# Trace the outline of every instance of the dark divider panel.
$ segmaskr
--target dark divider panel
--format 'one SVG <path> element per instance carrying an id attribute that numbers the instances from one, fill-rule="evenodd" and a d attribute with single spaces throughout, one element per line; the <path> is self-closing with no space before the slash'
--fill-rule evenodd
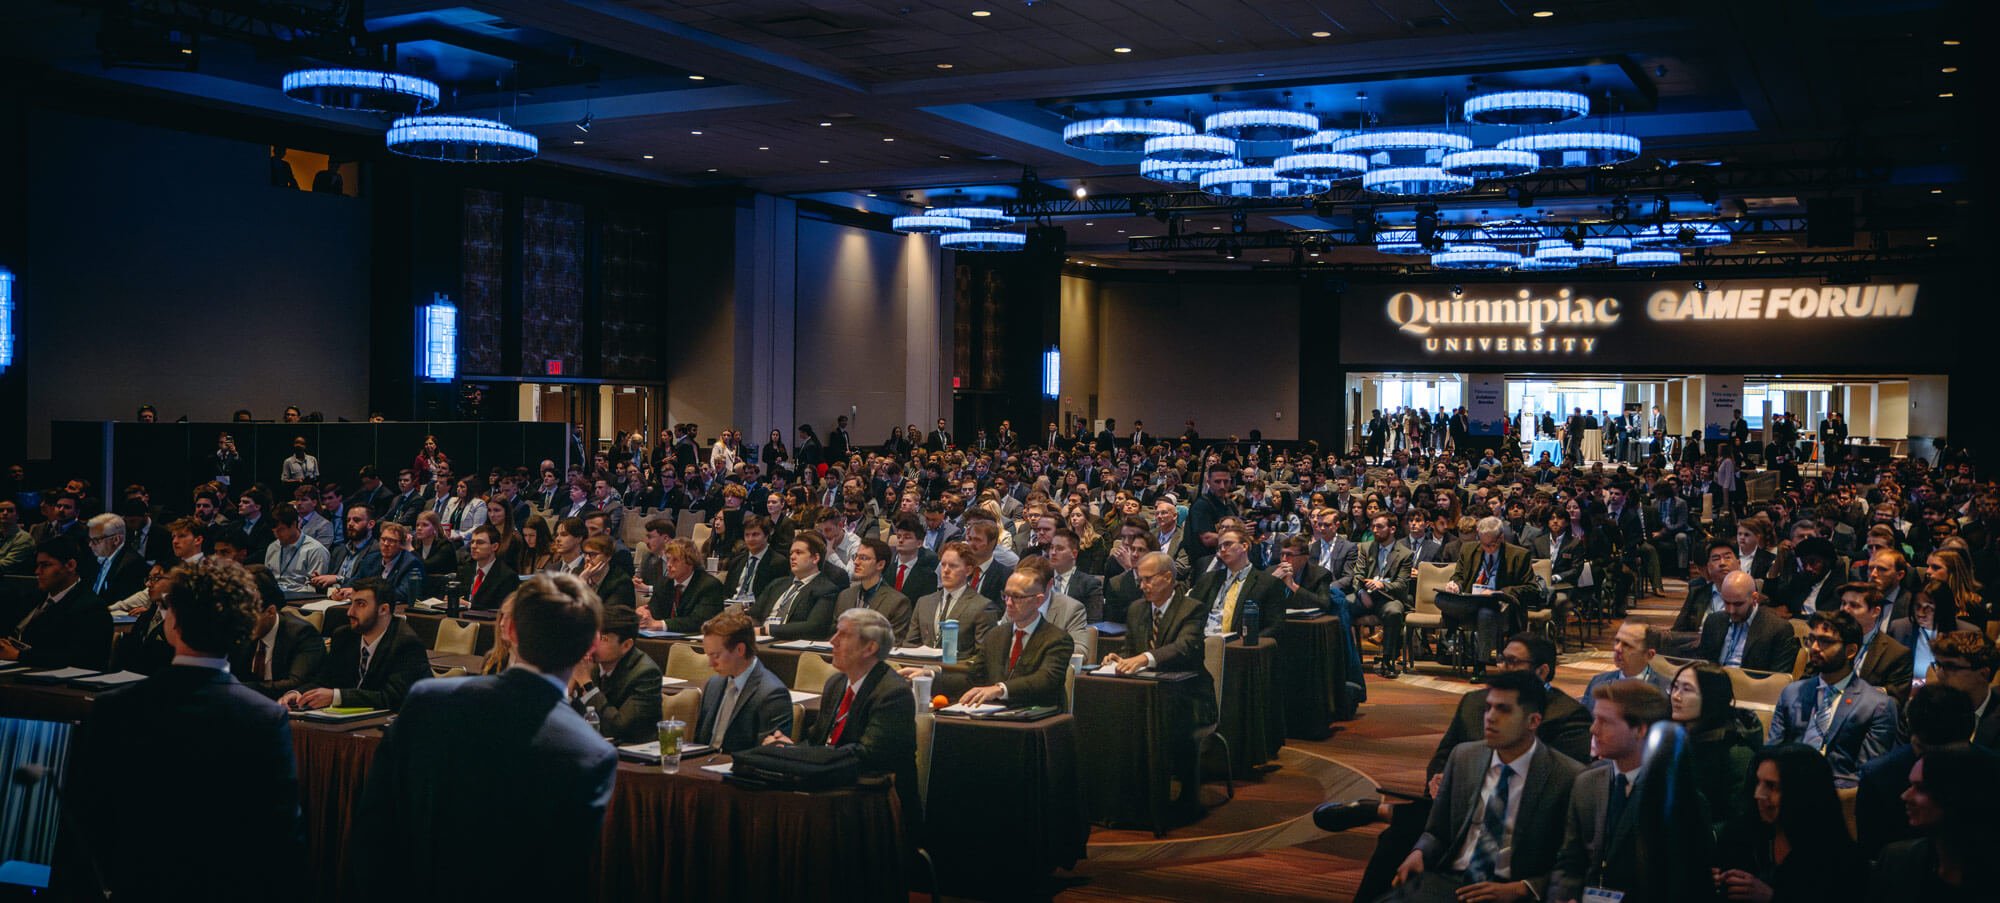
<path id="1" fill-rule="evenodd" d="M 485 473 L 489 467 L 535 466 L 545 458 L 563 464 L 566 425 L 559 423 L 477 422 L 447 421 L 425 422 L 258 424 L 226 423 L 113 423 L 107 437 L 104 421 L 58 421 L 51 424 L 53 475 L 57 481 L 79 476 L 92 482 L 100 498 L 115 499 L 123 486 L 137 482 L 150 487 L 156 503 L 182 513 L 188 506 L 186 490 L 215 476 L 212 457 L 220 434 L 227 431 L 235 439 L 246 479 L 276 488 L 294 437 L 304 436 L 310 453 L 319 458 L 322 480 L 334 480 L 349 494 L 358 486 L 358 469 L 372 463 L 392 487 L 397 470 L 410 466 L 426 435 L 435 435 L 457 474 Z M 110 483 L 103 483 L 106 461 L 111 465 Z"/>

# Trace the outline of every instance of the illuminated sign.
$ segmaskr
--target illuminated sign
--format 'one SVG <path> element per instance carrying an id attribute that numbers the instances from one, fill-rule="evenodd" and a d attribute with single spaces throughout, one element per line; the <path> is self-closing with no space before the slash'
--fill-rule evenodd
<path id="1" fill-rule="evenodd" d="M 436 293 L 432 303 L 419 309 L 417 329 L 418 376 L 431 382 L 449 382 L 455 379 L 457 366 L 457 309 L 443 293 Z"/>
<path id="2" fill-rule="evenodd" d="M 1522 288 L 1510 296 L 1488 297 L 1458 295 L 1442 298 L 1426 298 L 1413 291 L 1396 292 L 1388 299 L 1387 314 L 1399 331 L 1422 337 L 1426 353 L 1479 353 L 1588 354 L 1594 351 L 1597 337 L 1573 331 L 1602 329 L 1618 322 L 1622 314 L 1620 301 L 1614 297 L 1590 297 L 1565 288 L 1538 296 L 1532 288 Z"/>
<path id="3" fill-rule="evenodd" d="M 1725 320 L 1852 318 L 1908 318 L 1914 312 L 1918 283 L 1898 285 L 1812 286 L 1676 291 L 1655 291 L 1645 306 L 1649 317 L 1658 321 L 1702 321 Z"/>
<path id="4" fill-rule="evenodd" d="M 12 292 L 15 279 L 14 274 L 4 267 L 0 267 L 0 373 L 4 371 L 13 364 L 15 339 L 12 319 L 15 307 Z"/>
<path id="5" fill-rule="evenodd" d="M 1042 391 L 1045 398 L 1052 399 L 1058 398 L 1060 393 L 1060 350 L 1055 348 L 1050 348 L 1043 353 L 1042 379 Z"/>

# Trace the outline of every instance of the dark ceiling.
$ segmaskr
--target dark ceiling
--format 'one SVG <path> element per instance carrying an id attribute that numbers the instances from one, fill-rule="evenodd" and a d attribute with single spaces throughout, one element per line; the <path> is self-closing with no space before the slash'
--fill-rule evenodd
<path id="1" fill-rule="evenodd" d="M 1621 195 L 1634 216 L 1717 217 L 1757 222 L 1721 255 L 1801 250 L 1807 204 L 1817 197 L 1854 198 L 1856 235 L 1838 248 L 1881 251 L 1952 246 L 1970 213 L 1965 174 L 1976 37 L 1965 28 L 1967 5 L 1942 2 L 1659 2 L 1608 0 L 738 0 L 476 0 L 472 2 L 297 0 L 282 4 L 240 0 L 131 0 L 117 4 L 139 20 L 176 15 L 200 40 L 181 70 L 104 65 L 101 2 L 10 0 L 0 12 L 11 59 L 138 92 L 165 92 L 211 105 L 352 130 L 381 129 L 380 120 L 295 105 L 278 92 L 278 77 L 297 64 L 338 56 L 312 27 L 256 33 L 193 17 L 193 10 L 300 16 L 350 29 L 356 20 L 400 69 L 441 81 L 450 110 L 500 117 L 543 138 L 543 163 L 681 186 L 735 186 L 889 214 L 960 199 L 1010 200 L 1064 228 L 1075 259 L 1107 266 L 1322 266 L 1395 260 L 1342 244 L 1358 220 L 1407 225 L 1416 206 L 1340 188 L 1318 201 L 1250 206 L 1239 225 L 1227 205 L 1153 196 L 1165 187 L 1136 177 L 1136 159 L 1072 150 L 1059 137 L 1069 117 L 1147 111 L 1176 118 L 1256 103 L 1311 107 L 1329 125 L 1439 125 L 1468 94 L 1504 87 L 1567 87 L 1591 94 L 1602 124 L 1641 136 L 1646 154 L 1615 171 L 1489 187 L 1438 203 L 1446 225 L 1509 216 L 1562 224 L 1603 223 Z M 1276 236 L 1229 262 L 1206 245 L 1141 251 L 1132 240 L 1167 235 L 1171 218 L 1178 233 Z"/>

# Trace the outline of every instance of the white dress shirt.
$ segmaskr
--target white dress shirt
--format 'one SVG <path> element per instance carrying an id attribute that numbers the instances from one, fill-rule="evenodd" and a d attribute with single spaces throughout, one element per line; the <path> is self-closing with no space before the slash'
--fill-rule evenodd
<path id="1" fill-rule="evenodd" d="M 1504 821 L 1506 835 L 1499 839 L 1498 848 L 1493 865 L 1495 874 L 1512 877 L 1511 858 L 1515 827 L 1525 785 L 1525 773 L 1539 744 L 1537 738 L 1524 754 L 1507 764 L 1514 771 L 1509 778 L 1507 806 Z M 1470 867 L 1474 851 L 1484 831 L 1484 814 L 1487 804 L 1498 783 L 1502 761 L 1497 750 L 1490 754 L 1482 784 L 1471 811 L 1471 824 L 1464 841 L 1451 866 L 1453 871 L 1463 872 Z"/>

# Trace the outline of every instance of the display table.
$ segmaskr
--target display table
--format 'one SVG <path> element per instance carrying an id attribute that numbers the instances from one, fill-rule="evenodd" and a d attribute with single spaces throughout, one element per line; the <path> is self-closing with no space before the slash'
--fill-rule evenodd
<path id="1" fill-rule="evenodd" d="M 1171 781 L 1178 778 L 1184 783 L 1183 799 L 1195 799 L 1195 745 L 1193 740 L 1196 682 L 1193 672 L 1167 672 L 1154 679 L 1083 673 L 1075 683 L 1075 707 L 1079 769 L 1085 815 L 1091 822 L 1114 826 L 1142 826 L 1162 835 L 1173 824 L 1175 815 Z"/>
<path id="2" fill-rule="evenodd" d="M 1015 723 L 939 715 L 934 718 L 933 757 L 925 811 L 936 814 L 927 820 L 925 839 L 945 893 L 993 896 L 996 881 L 1012 889 L 1032 889 L 1054 869 L 1070 867 L 1083 858 L 1089 829 L 1078 787 L 1078 723 L 1068 714 L 1033 722 Z M 1005 843 L 1005 868 L 996 868 L 995 841 Z"/>
<path id="3" fill-rule="evenodd" d="M 1224 644 L 1224 674 L 1219 733 L 1228 741 L 1232 772 L 1239 777 L 1248 775 L 1276 757 L 1285 740 L 1284 708 L 1279 695 L 1279 658 L 1278 641 L 1262 636 L 1254 646 L 1234 640 Z"/>
<path id="4" fill-rule="evenodd" d="M 1277 628 L 1278 692 L 1284 717 L 1285 737 L 1307 740 L 1323 740 L 1332 735 L 1330 723 L 1350 708 L 1344 697 L 1347 692 L 1347 635 L 1336 616 L 1323 615 L 1308 619 L 1286 618 Z"/>
<path id="5" fill-rule="evenodd" d="M 1531 467 L 1540 461 L 1541 457 L 1544 453 L 1549 454 L 1553 464 L 1559 466 L 1563 463 L 1564 459 L 1562 445 L 1558 440 L 1549 438 L 1539 438 L 1532 441 L 1526 460 L 1526 464 Z"/>

